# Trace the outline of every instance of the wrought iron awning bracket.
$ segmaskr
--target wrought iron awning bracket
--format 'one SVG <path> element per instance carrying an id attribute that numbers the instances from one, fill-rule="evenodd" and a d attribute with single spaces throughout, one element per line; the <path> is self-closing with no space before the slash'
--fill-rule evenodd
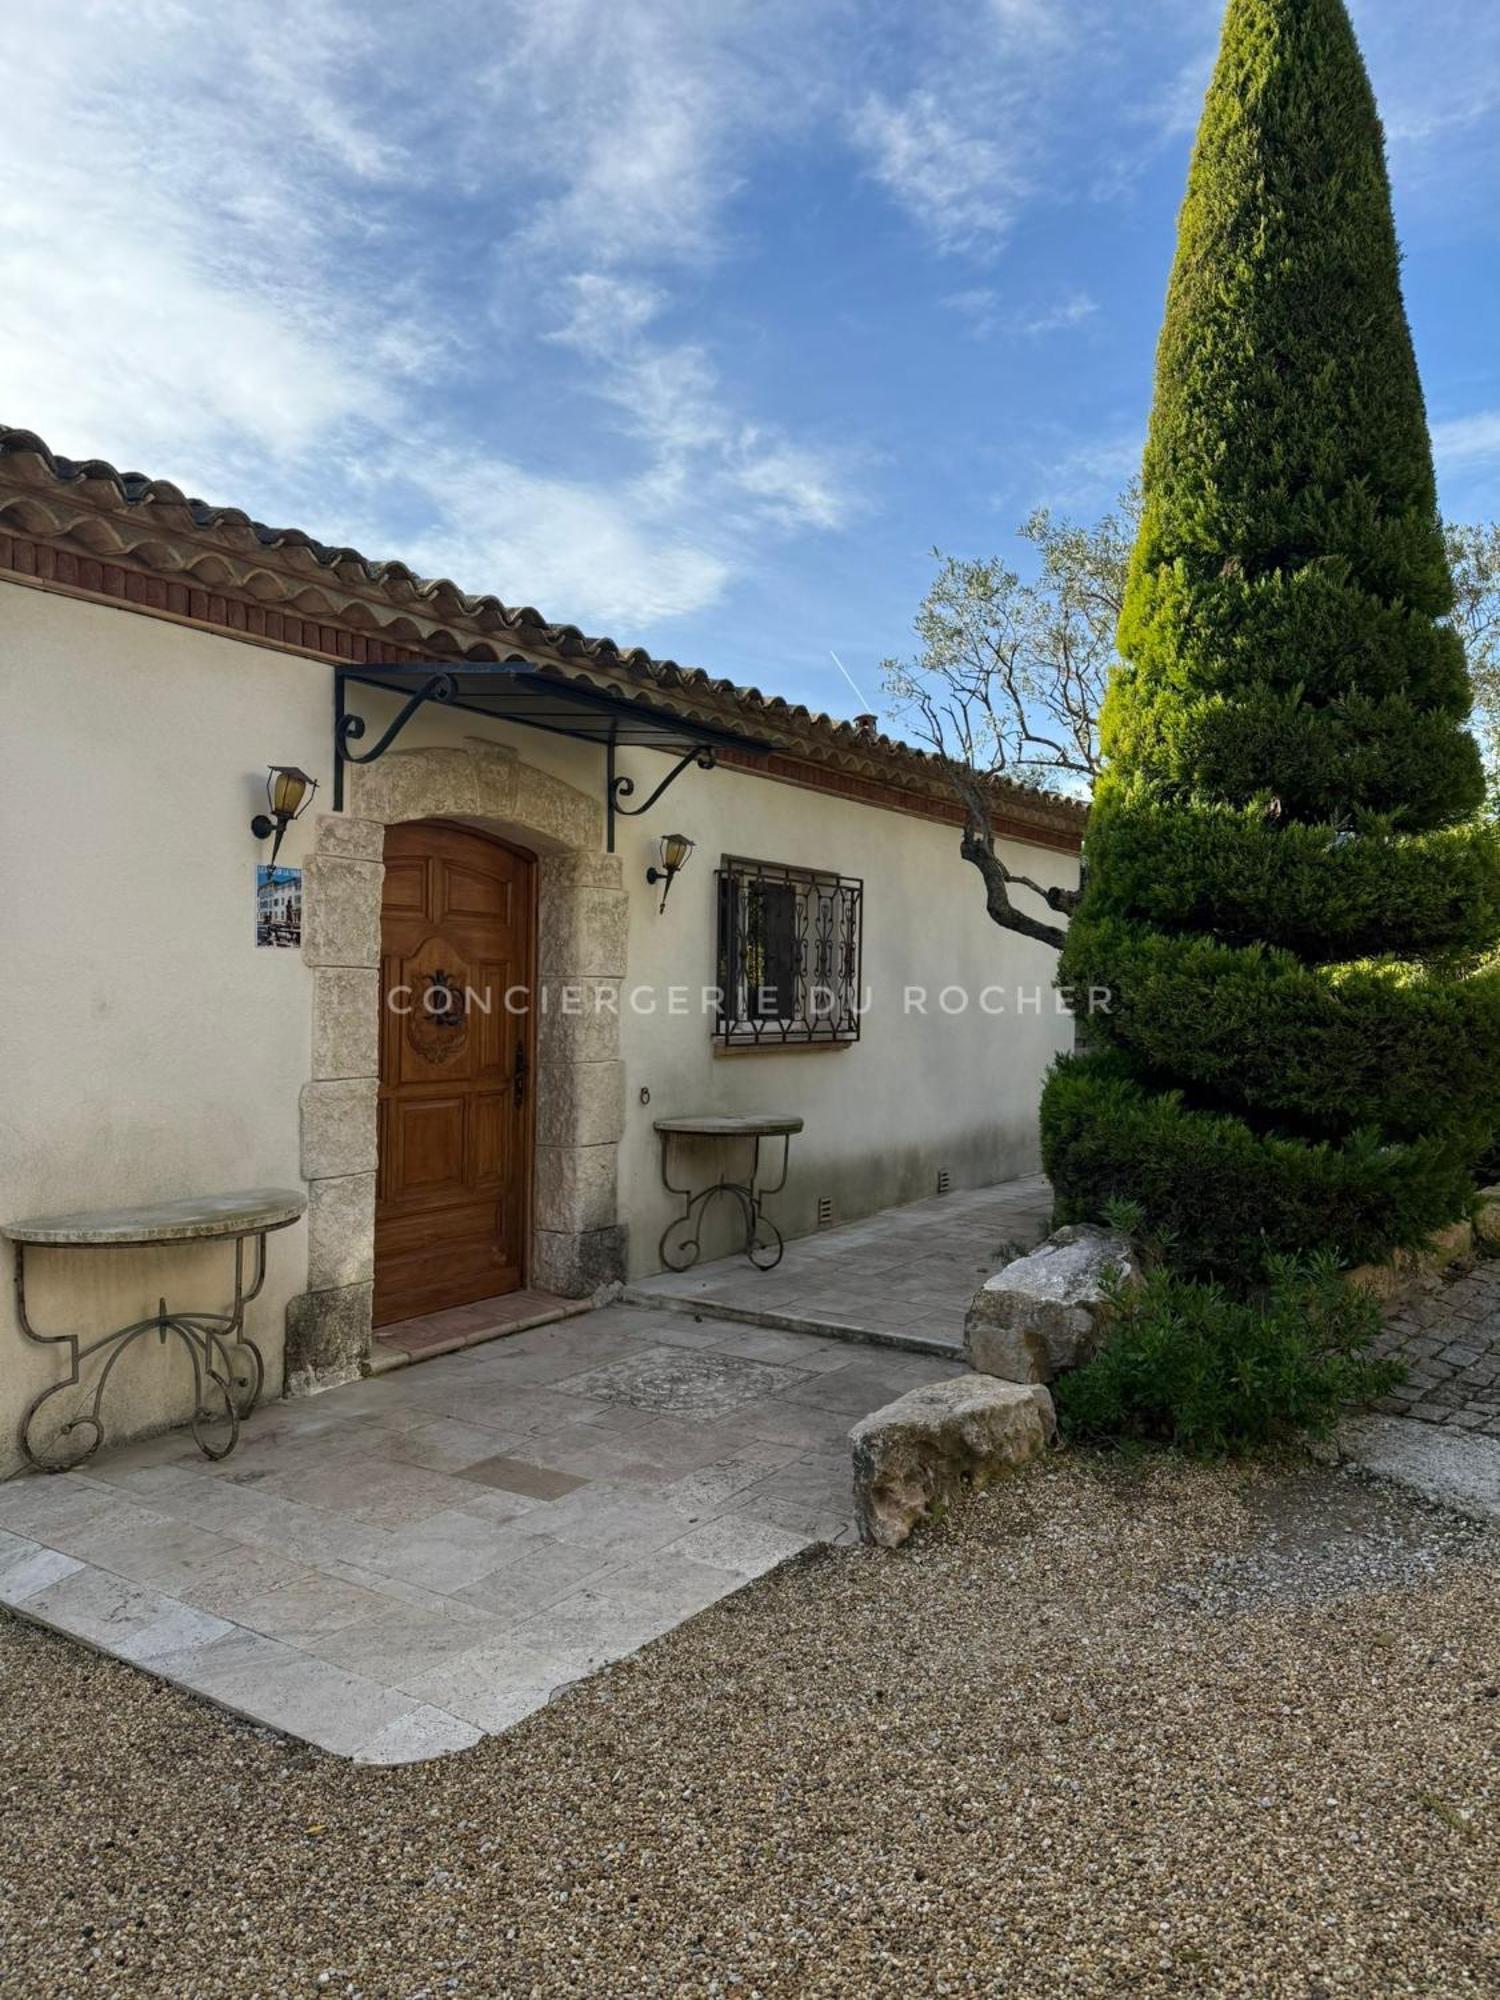
<path id="1" fill-rule="evenodd" d="M 605 802 L 608 852 L 615 852 L 616 817 L 645 815 L 691 764 L 706 771 L 717 767 L 717 748 L 712 742 L 683 740 L 699 733 L 699 726 L 685 723 L 674 729 L 672 718 L 662 715 L 653 718 L 663 742 L 620 744 L 613 716 L 607 721 L 608 736 L 563 725 L 555 717 L 545 720 L 476 707 L 473 691 L 463 684 L 464 663 L 433 669 L 420 685 L 411 685 L 404 702 L 380 735 L 367 749 L 357 751 L 350 747 L 366 737 L 367 720 L 347 707 L 347 689 L 350 682 L 394 694 L 405 693 L 405 688 L 371 678 L 376 671 L 412 673 L 420 668 L 382 669 L 366 667 L 334 668 L 333 810 L 340 813 L 345 807 L 345 766 L 373 764 L 391 748 L 418 710 L 429 704 L 451 706 L 593 742 L 603 741 L 606 753 Z M 617 749 L 651 747 L 678 753 L 678 760 L 642 803 L 626 805 L 636 790 L 636 780 L 617 771 Z M 597 723 L 604 697 L 569 689 L 564 698 L 591 708 Z M 743 748 L 763 752 L 768 746 L 743 738 Z M 499 664 L 524 668 L 530 663 L 517 659 Z"/>
<path id="2" fill-rule="evenodd" d="M 712 746 L 699 745 L 688 749 L 647 798 L 638 805 L 626 806 L 622 801 L 633 796 L 636 784 L 631 777 L 616 773 L 616 744 L 612 736 L 607 746 L 606 798 L 607 818 L 607 852 L 615 853 L 615 824 L 617 816 L 640 817 L 652 808 L 691 763 L 705 771 L 714 769 L 718 763 Z"/>
<path id="3" fill-rule="evenodd" d="M 445 671 L 436 672 L 419 688 L 414 691 L 383 733 L 367 751 L 355 753 L 347 746 L 364 738 L 367 726 L 364 718 L 347 710 L 345 699 L 346 676 L 343 672 L 335 671 L 335 711 L 333 808 L 336 813 L 343 810 L 343 777 L 345 764 L 370 764 L 379 759 L 399 736 L 418 709 L 429 703 L 450 704 L 456 699 L 458 684 L 453 674 Z"/>

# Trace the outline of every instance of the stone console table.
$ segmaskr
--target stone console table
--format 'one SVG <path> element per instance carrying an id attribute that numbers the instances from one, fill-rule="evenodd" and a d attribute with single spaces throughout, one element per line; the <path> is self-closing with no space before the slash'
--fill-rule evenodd
<path id="1" fill-rule="evenodd" d="M 196 1197 L 140 1207 L 49 1216 L 10 1224 L 2 1232 L 13 1244 L 15 1297 L 20 1325 L 27 1338 L 40 1345 L 68 1348 L 68 1377 L 43 1389 L 28 1403 L 19 1431 L 27 1459 L 41 1470 L 68 1471 L 88 1460 L 103 1441 L 102 1402 L 116 1363 L 135 1341 L 154 1332 L 165 1346 L 169 1332 L 177 1336 L 192 1365 L 195 1393 L 191 1429 L 200 1450 L 211 1459 L 223 1458 L 235 1447 L 241 1419 L 252 1410 L 263 1386 L 263 1357 L 244 1331 L 244 1309 L 260 1293 L 266 1274 L 266 1234 L 297 1222 L 306 1207 L 303 1194 L 286 1190 L 260 1189 L 232 1194 Z M 226 1312 L 172 1312 L 162 1298 L 155 1314 L 89 1340 L 73 1334 L 41 1334 L 29 1321 L 24 1287 L 27 1250 L 156 1247 L 232 1240 L 234 1247 L 234 1299 Z M 87 1435 L 81 1449 L 65 1446 L 61 1457 L 33 1447 L 31 1432 L 36 1418 L 51 1399 L 81 1384 L 84 1363 L 108 1351 L 83 1413 L 70 1416 L 51 1441 L 54 1447 L 82 1429 Z M 245 1276 L 245 1242 L 254 1242 L 254 1269 L 247 1287 Z M 207 1435 L 207 1426 L 224 1426 L 218 1438 Z"/>
<path id="2" fill-rule="evenodd" d="M 745 1224 L 744 1254 L 761 1270 L 774 1269 L 785 1251 L 782 1235 L 763 1212 L 763 1199 L 785 1188 L 791 1136 L 803 1131 L 803 1119 L 792 1116 L 715 1116 L 703 1115 L 655 1120 L 654 1128 L 661 1138 L 661 1170 L 664 1187 L 685 1201 L 684 1213 L 670 1223 L 660 1239 L 659 1250 L 663 1263 L 673 1271 L 685 1271 L 698 1261 L 701 1250 L 699 1234 L 678 1235 L 693 1228 L 695 1211 L 699 1230 L 703 1213 L 714 1197 L 725 1196 L 739 1205 Z M 670 1155 L 673 1138 L 732 1142 L 749 1140 L 754 1146 L 749 1180 L 737 1183 L 721 1177 L 698 1191 L 674 1185 L 670 1177 Z M 774 1185 L 759 1185 L 761 1143 L 767 1137 L 781 1137 L 783 1144 L 780 1175 Z"/>

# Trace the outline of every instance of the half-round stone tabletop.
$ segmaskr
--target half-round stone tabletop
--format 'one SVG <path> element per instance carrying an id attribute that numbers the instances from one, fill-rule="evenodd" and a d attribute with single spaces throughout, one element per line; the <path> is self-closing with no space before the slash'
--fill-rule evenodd
<path id="1" fill-rule="evenodd" d="M 305 1211 L 306 1199 L 301 1192 L 284 1189 L 256 1189 L 232 1193 L 189 1197 L 155 1204 L 47 1216 L 6 1224 L 0 1233 L 18 1243 L 74 1247 L 184 1242 L 229 1238 L 279 1229 L 297 1221 Z"/>
<path id="2" fill-rule="evenodd" d="M 740 1116 L 692 1116 L 654 1120 L 654 1128 L 658 1133 L 688 1136 L 732 1138 L 789 1135 L 802 1131 L 805 1123 L 801 1117 L 769 1114 Z"/>

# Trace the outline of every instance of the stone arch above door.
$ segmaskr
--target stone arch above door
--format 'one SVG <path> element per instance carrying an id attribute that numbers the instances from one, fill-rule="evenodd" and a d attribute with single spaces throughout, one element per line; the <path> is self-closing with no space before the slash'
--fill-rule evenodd
<path id="1" fill-rule="evenodd" d="M 301 1168 L 309 1188 L 308 1289 L 287 1308 L 287 1387 L 295 1393 L 353 1378 L 370 1352 L 377 1133 L 380 917 L 385 827 L 400 822 L 436 818 L 491 833 L 536 854 L 538 863 L 537 1119 L 530 1282 L 566 1296 L 583 1297 L 624 1275 L 624 1233 L 617 1214 L 617 1151 L 624 1124 L 624 1084 L 619 1042 L 619 989 L 626 963 L 627 905 L 619 858 L 605 854 L 602 804 L 531 764 L 507 747 L 472 740 L 464 745 L 394 751 L 368 767 L 350 766 L 347 813 L 321 816 L 304 874 L 304 960 L 313 970 L 311 1071 L 301 1097 Z"/>

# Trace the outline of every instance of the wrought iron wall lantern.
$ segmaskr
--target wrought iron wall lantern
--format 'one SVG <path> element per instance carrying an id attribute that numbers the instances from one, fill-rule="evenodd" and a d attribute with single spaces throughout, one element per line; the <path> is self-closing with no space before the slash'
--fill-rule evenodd
<path id="1" fill-rule="evenodd" d="M 317 783 L 298 767 L 274 767 L 269 767 L 266 789 L 270 814 L 256 814 L 251 823 L 252 835 L 261 842 L 274 836 L 270 859 L 274 866 L 287 827 L 305 811 L 317 789 Z"/>
<path id="2" fill-rule="evenodd" d="M 662 836 L 659 845 L 661 867 L 651 866 L 646 872 L 646 881 L 652 886 L 662 882 L 662 893 L 659 911 L 664 911 L 673 880 L 686 864 L 695 846 L 694 841 L 678 832 Z"/>

